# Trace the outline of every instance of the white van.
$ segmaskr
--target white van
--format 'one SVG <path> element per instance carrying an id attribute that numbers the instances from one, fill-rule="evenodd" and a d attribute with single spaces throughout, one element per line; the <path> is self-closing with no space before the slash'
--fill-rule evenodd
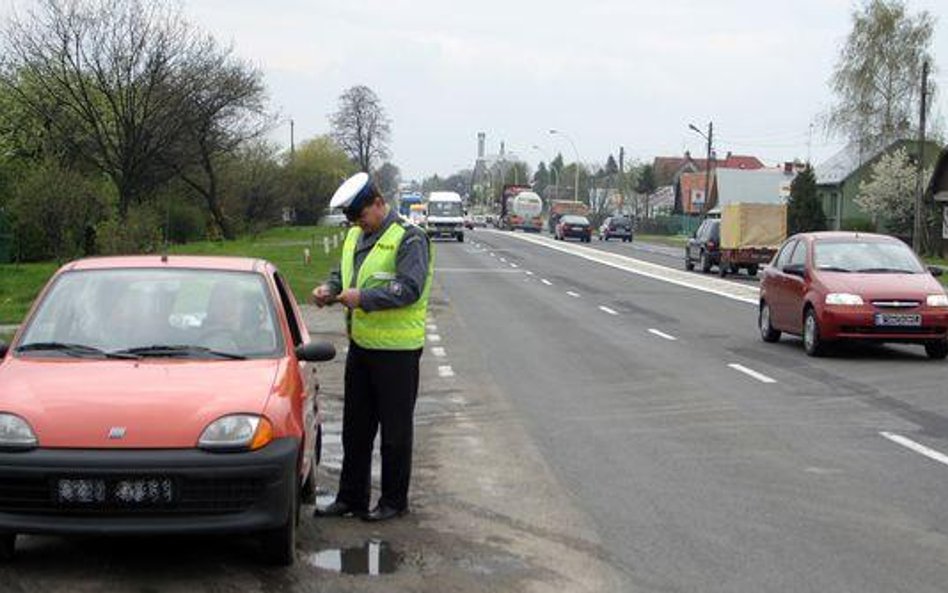
<path id="1" fill-rule="evenodd" d="M 462 243 L 464 239 L 464 224 L 462 200 L 459 194 L 455 192 L 430 192 L 426 205 L 426 231 L 430 237 L 446 237 L 453 238 Z"/>

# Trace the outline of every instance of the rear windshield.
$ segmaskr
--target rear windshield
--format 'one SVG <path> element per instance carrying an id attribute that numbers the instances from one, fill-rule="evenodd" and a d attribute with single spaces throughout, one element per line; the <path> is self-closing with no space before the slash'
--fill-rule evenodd
<path id="1" fill-rule="evenodd" d="M 460 202 L 443 202 L 437 201 L 428 203 L 428 216 L 434 216 L 457 217 L 462 215 L 462 207 Z"/>
<path id="2" fill-rule="evenodd" d="M 251 358 L 277 357 L 283 351 L 283 345 L 275 311 L 264 277 L 257 273 L 208 270 L 166 269 L 112 269 L 67 272 L 60 276 L 43 300 L 18 345 L 60 343 L 92 348 L 106 353 L 157 346 L 194 346 Z"/>
<path id="3" fill-rule="evenodd" d="M 565 224 L 587 225 L 590 223 L 586 217 L 574 215 L 564 215 L 561 219 Z"/>
<path id="4" fill-rule="evenodd" d="M 900 242 L 850 240 L 852 241 L 816 241 L 814 248 L 814 266 L 818 269 L 833 271 L 864 273 L 920 273 L 926 271 L 908 246 Z"/>

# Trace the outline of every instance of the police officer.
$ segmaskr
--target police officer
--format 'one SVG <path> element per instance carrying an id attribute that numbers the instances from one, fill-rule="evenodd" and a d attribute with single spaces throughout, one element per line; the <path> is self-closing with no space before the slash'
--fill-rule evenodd
<path id="1" fill-rule="evenodd" d="M 313 291 L 314 301 L 321 307 L 337 301 L 345 306 L 350 345 L 346 361 L 343 427 L 343 463 L 338 493 L 334 502 L 315 511 L 315 516 L 359 516 L 368 521 L 384 521 L 407 513 L 413 438 L 413 415 L 419 380 L 419 362 L 425 339 L 426 315 L 433 268 L 433 255 L 428 237 L 422 229 L 404 220 L 388 206 L 366 173 L 358 173 L 343 183 L 334 194 L 329 207 L 340 207 L 352 225 L 344 241 L 340 266 L 333 271 L 328 281 Z M 381 451 L 382 467 L 381 496 L 373 509 L 369 512 L 372 447 L 379 426 L 381 430 Z"/>

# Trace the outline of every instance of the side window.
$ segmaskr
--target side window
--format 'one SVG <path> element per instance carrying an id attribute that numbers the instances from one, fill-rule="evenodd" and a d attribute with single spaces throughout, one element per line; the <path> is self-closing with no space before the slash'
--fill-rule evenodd
<path id="1" fill-rule="evenodd" d="M 712 222 L 709 228 L 709 238 L 715 242 L 719 242 L 720 236 L 720 224 L 717 222 Z"/>
<path id="2" fill-rule="evenodd" d="M 800 240 L 802 241 L 798 241 L 797 246 L 790 259 L 790 265 L 804 265 L 806 264 L 808 248 L 806 241 Z"/>
<path id="3" fill-rule="evenodd" d="M 294 308 L 286 286 L 280 274 L 275 272 L 274 275 L 274 280 L 278 290 L 282 307 L 287 320 L 294 346 L 298 346 L 302 344 L 302 335 L 298 323 Z"/>
<path id="4" fill-rule="evenodd" d="M 709 222 L 705 221 L 700 225 L 696 234 L 696 239 L 703 242 L 706 238 L 707 230 Z"/>
<path id="5" fill-rule="evenodd" d="M 789 263 L 792 254 L 795 246 L 797 245 L 798 241 L 792 241 L 785 244 L 775 260 L 774 267 L 781 269 Z"/>

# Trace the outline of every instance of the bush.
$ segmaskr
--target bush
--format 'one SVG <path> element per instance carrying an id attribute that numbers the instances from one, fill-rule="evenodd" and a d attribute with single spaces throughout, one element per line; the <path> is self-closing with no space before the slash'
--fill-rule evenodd
<path id="1" fill-rule="evenodd" d="M 841 225 L 841 230 L 847 231 L 872 233 L 877 232 L 877 225 L 871 220 L 860 218 L 844 218 Z"/>
<path id="2" fill-rule="evenodd" d="M 208 224 L 208 218 L 205 211 L 195 204 L 178 200 L 173 200 L 167 212 L 166 231 L 169 241 L 173 243 L 184 243 L 203 240 L 205 236 L 205 229 Z"/>
<path id="3" fill-rule="evenodd" d="M 160 214 L 152 206 L 134 206 L 129 208 L 125 220 L 121 221 L 116 215 L 97 225 L 95 229 L 95 242 L 99 253 L 106 255 L 115 255 L 149 253 L 153 253 L 159 250 L 163 243 Z"/>

